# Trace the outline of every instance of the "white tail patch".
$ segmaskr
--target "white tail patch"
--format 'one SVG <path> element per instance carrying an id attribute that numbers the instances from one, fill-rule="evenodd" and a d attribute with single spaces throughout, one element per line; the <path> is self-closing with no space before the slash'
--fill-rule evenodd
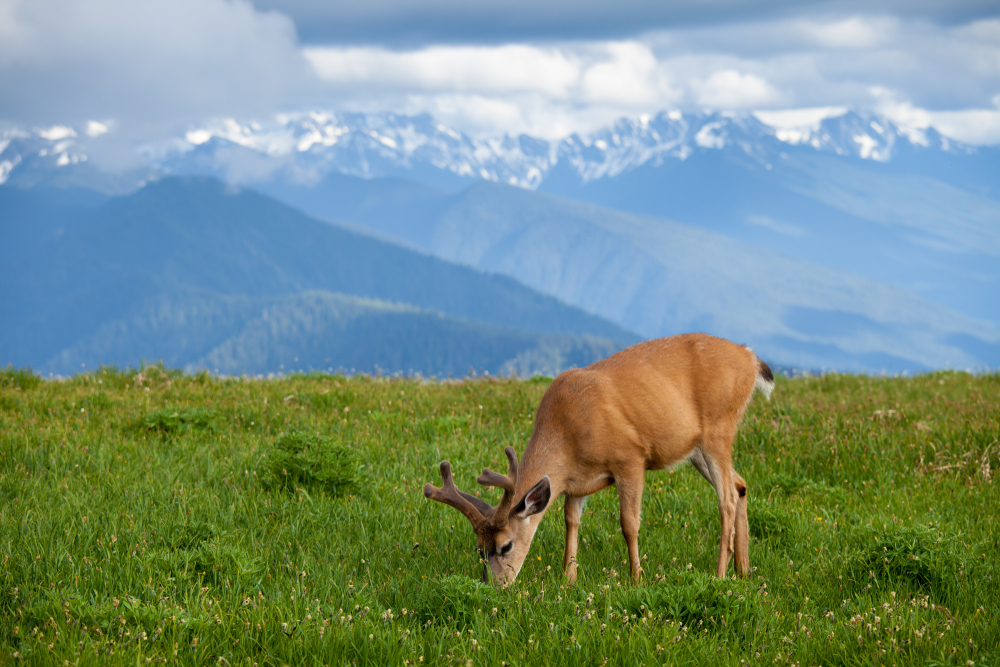
<path id="1" fill-rule="evenodd" d="M 770 396 L 775 386 L 773 381 L 766 380 L 762 375 L 758 374 L 755 383 L 755 390 L 763 394 L 767 400 L 770 400 Z"/>

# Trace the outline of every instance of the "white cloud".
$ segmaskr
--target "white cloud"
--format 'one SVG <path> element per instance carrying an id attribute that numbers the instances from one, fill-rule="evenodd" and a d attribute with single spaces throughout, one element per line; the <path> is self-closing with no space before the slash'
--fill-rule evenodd
<path id="1" fill-rule="evenodd" d="M 931 124 L 944 135 L 962 142 L 973 144 L 1000 144 L 1000 110 L 994 109 L 969 109 L 956 111 L 935 111 L 929 112 Z"/>
<path id="2" fill-rule="evenodd" d="M 75 131 L 71 128 L 63 125 L 57 125 L 51 127 L 38 130 L 38 135 L 43 138 L 52 141 L 57 141 L 63 139 L 77 136 Z"/>
<path id="3" fill-rule="evenodd" d="M 875 87 L 870 91 L 876 100 L 875 108 L 878 112 L 892 119 L 905 131 L 910 131 L 910 137 L 913 141 L 923 130 L 932 127 L 945 136 L 958 141 L 975 145 L 992 144 L 1000 144 L 1000 108 L 989 109 L 985 108 L 953 110 L 930 110 L 917 107 L 908 101 L 902 100 L 899 92 Z M 1000 107 L 1000 94 L 991 99 L 995 107 Z"/>
<path id="4" fill-rule="evenodd" d="M 754 114 L 760 121 L 777 129 L 785 129 L 790 130 L 815 126 L 826 119 L 840 116 L 847 112 L 847 107 L 821 107 L 764 111 L 755 111 Z"/>
<path id="5" fill-rule="evenodd" d="M 636 107 L 642 106 L 665 107 L 680 99 L 681 93 L 670 86 L 669 80 L 649 46 L 635 41 L 625 41 L 605 44 L 606 59 L 588 66 L 580 81 L 585 101 Z"/>
<path id="6" fill-rule="evenodd" d="M 557 138 L 602 126 L 624 115 L 658 110 L 683 100 L 683 92 L 673 85 L 647 44 L 628 40 L 615 42 L 561 44 L 544 47 L 522 44 L 487 46 L 435 46 L 412 51 L 394 51 L 376 48 L 306 48 L 304 52 L 321 79 L 352 108 L 359 110 L 390 110 L 411 113 L 427 112 L 474 135 L 516 134 L 525 133 L 544 138 Z"/>
<path id="7" fill-rule="evenodd" d="M 244 0 L 0 0 L 0 88 L 6 92 L 0 99 L 0 118 L 34 124 L 50 122 L 77 123 L 93 118 L 138 119 L 145 123 L 221 113 L 269 112 L 298 92 L 309 69 L 299 50 L 292 21 L 276 13 L 260 13 Z"/>
<path id="8" fill-rule="evenodd" d="M 897 20 L 889 17 L 869 17 L 856 16 L 845 19 L 829 21 L 791 21 L 789 26 L 792 34 L 796 33 L 813 45 L 833 50 L 864 49 L 868 50 L 883 46 L 894 41 L 897 37 L 896 33 L 899 24 Z"/>
<path id="9" fill-rule="evenodd" d="M 203 129 L 189 130 L 185 135 L 185 140 L 194 145 L 200 145 L 210 140 L 213 135 L 210 131 Z"/>
<path id="10" fill-rule="evenodd" d="M 766 80 L 753 74 L 740 72 L 732 69 L 713 72 L 705 81 L 692 83 L 697 102 L 700 106 L 715 109 L 744 109 L 775 104 L 782 98 L 779 92 Z"/>
<path id="11" fill-rule="evenodd" d="M 90 137 L 96 137 L 106 133 L 110 130 L 110 125 L 92 120 L 87 122 L 85 132 Z"/>
<path id="12" fill-rule="evenodd" d="M 579 79 L 581 66 L 573 56 L 556 49 L 520 44 L 498 46 L 434 46 L 406 53 L 375 48 L 341 48 L 317 47 L 304 49 L 304 54 L 324 81 L 337 86 L 361 85 L 413 90 L 464 93 L 477 92 L 504 93 L 537 92 L 556 98 L 564 98 Z"/>

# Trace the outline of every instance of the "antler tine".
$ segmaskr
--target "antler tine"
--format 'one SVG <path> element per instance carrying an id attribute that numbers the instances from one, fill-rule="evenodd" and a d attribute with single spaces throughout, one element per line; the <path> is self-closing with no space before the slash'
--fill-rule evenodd
<path id="1" fill-rule="evenodd" d="M 516 485 L 517 473 L 517 459 L 516 454 L 513 448 L 509 446 L 504 449 L 509 463 L 509 475 L 504 475 L 494 472 L 488 468 L 477 478 L 477 482 L 481 485 L 498 487 L 512 493 Z"/>
<path id="2" fill-rule="evenodd" d="M 483 474 L 476 479 L 480 485 L 497 487 L 503 489 L 504 493 L 501 500 L 493 514 L 492 521 L 498 525 L 505 524 L 512 504 L 517 480 L 518 465 L 516 451 L 510 445 L 504 449 L 509 465 L 509 475 L 502 475 L 485 468 Z"/>
<path id="3" fill-rule="evenodd" d="M 428 483 L 424 485 L 424 493 L 425 497 L 451 506 L 460 511 L 472 524 L 475 529 L 485 521 L 483 514 L 458 490 L 453 481 L 449 462 L 443 461 L 440 465 L 440 472 L 443 482 L 442 488 L 438 488 Z"/>

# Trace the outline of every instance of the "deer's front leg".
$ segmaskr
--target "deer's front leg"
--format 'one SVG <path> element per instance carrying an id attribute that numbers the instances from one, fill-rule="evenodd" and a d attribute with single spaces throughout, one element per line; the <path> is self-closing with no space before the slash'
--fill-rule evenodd
<path id="1" fill-rule="evenodd" d="M 564 569 L 567 578 L 571 583 L 575 582 L 577 574 L 577 561 L 576 557 L 578 546 L 578 534 L 583 508 L 586 498 L 566 495 L 565 502 L 566 544 L 565 550 Z"/>
<path id="2" fill-rule="evenodd" d="M 615 475 L 620 504 L 620 519 L 622 532 L 627 545 L 632 579 L 638 581 L 642 573 L 638 544 L 641 504 L 644 481 L 644 470 L 640 469 L 637 474 Z"/>

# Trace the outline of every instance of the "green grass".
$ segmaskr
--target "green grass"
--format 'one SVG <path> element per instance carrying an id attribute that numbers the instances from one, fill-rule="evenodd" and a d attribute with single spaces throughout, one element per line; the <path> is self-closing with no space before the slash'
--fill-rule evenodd
<path id="1" fill-rule="evenodd" d="M 13 368 L 0 374 L 0 664 L 406 665 L 794 664 L 799 665 L 1000 664 L 1000 596 L 996 561 L 1000 548 L 1000 376 L 945 373 L 890 379 L 835 375 L 779 381 L 771 403 L 755 398 L 735 445 L 735 465 L 749 483 L 752 575 L 747 581 L 713 579 L 719 529 L 715 493 L 689 466 L 647 474 L 640 543 L 647 578 L 631 585 L 613 489 L 593 496 L 586 508 L 581 533 L 579 582 L 569 587 L 562 576 L 563 525 L 561 501 L 543 522 L 515 587 L 500 591 L 481 585 L 472 532 L 461 514 L 421 495 L 424 482 L 439 483 L 437 463 L 450 459 L 459 487 L 495 501 L 496 490 L 481 491 L 474 481 L 485 465 L 504 470 L 503 446 L 524 447 L 546 382 L 485 379 L 447 383 L 311 375 L 264 381 L 218 379 L 149 367 L 140 372 L 103 369 L 56 383 Z"/>

